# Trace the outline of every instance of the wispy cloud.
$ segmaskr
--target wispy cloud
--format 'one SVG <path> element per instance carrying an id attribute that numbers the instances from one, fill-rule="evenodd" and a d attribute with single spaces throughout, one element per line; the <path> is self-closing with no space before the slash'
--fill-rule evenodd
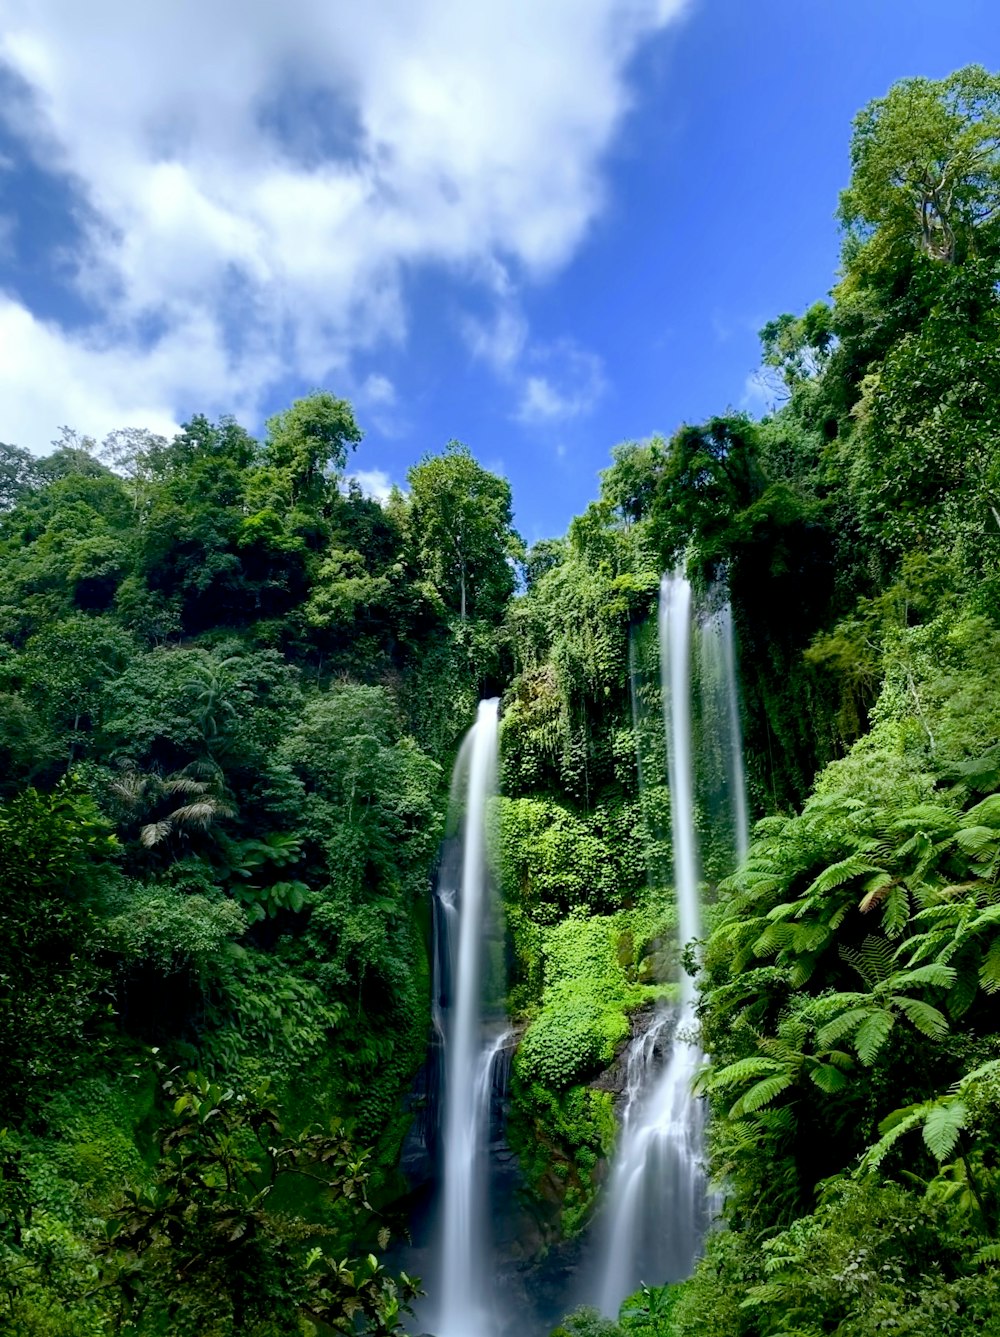
<path id="1" fill-rule="evenodd" d="M 87 223 L 76 263 L 76 289 L 89 301 L 94 321 L 84 334 L 40 322 L 23 302 L 7 296 L 0 308 L 0 435 L 39 446 L 64 419 L 96 434 L 137 418 L 157 426 L 195 408 L 253 413 L 267 389 L 289 375 L 315 384 L 349 374 L 357 354 L 409 336 L 404 275 L 421 264 L 473 281 L 510 304 L 479 352 L 500 368 L 522 357 L 529 338 L 517 321 L 512 271 L 521 283 L 549 274 L 572 256 L 602 203 L 601 159 L 628 106 L 627 71 L 636 46 L 680 13 L 684 0 L 512 0 L 501 6 L 452 0 L 390 0 L 376 8 L 293 0 L 279 6 L 221 0 L 145 5 L 123 0 L 8 0 L 0 27 L 0 59 L 22 92 L 3 100 L 0 116 L 38 162 L 67 182 Z M 529 372 L 550 389 L 526 390 L 525 413 L 568 393 L 545 371 Z M 25 340 L 13 362 L 7 354 L 13 335 Z"/>
<path id="2" fill-rule="evenodd" d="M 752 416 L 759 417 L 772 414 L 789 395 L 777 372 L 770 368 L 761 367 L 746 376 L 739 407 Z"/>
<path id="3" fill-rule="evenodd" d="M 528 322 L 513 295 L 503 294 L 490 318 L 464 316 L 462 322 L 469 349 L 473 356 L 487 363 L 512 388 L 514 397 L 513 419 L 526 426 L 570 421 L 591 411 L 607 387 L 603 364 L 598 355 L 582 348 L 572 340 L 562 339 L 548 344 L 532 341 Z"/>
<path id="4" fill-rule="evenodd" d="M 525 375 L 515 416 L 518 421 L 527 424 L 563 423 L 589 413 L 607 388 L 602 361 L 596 354 L 583 349 L 568 341 L 562 341 L 553 346 L 536 350 L 531 359 L 534 368 Z"/>
<path id="5" fill-rule="evenodd" d="M 360 390 L 360 395 L 362 402 L 376 406 L 385 406 L 390 407 L 396 404 L 397 397 L 395 387 L 389 378 L 380 374 L 374 373 L 368 375 L 362 384 Z"/>

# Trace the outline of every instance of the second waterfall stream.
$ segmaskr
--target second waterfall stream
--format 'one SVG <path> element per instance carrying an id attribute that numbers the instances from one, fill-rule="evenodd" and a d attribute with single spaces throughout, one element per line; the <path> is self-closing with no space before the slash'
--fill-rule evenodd
<path id="1" fill-rule="evenodd" d="M 604 1210 L 599 1306 L 606 1315 L 616 1318 L 622 1300 L 643 1282 L 677 1281 L 690 1274 L 708 1228 L 710 1211 L 704 1163 L 702 1103 L 692 1095 L 692 1083 L 704 1059 L 692 1037 L 695 1026 L 693 978 L 681 969 L 677 1009 L 661 1011 L 632 1044 L 627 1058 L 624 1114 Z M 691 585 L 682 575 L 674 574 L 662 578 L 658 614 L 659 663 L 671 814 L 671 835 L 679 944 L 682 949 L 701 937 L 696 802 L 696 759 L 693 753 L 692 708 L 693 635 L 698 635 L 703 700 L 718 700 L 722 710 L 702 709 L 701 734 L 728 755 L 725 770 L 736 857 L 744 857 L 747 845 L 747 826 L 731 619 L 727 605 L 700 623 L 694 618 Z"/>

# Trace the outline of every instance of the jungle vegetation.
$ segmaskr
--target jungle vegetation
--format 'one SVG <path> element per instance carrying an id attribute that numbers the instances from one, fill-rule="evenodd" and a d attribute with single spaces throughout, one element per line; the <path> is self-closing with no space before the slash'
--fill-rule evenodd
<path id="1" fill-rule="evenodd" d="M 585 1228 L 615 1135 L 611 1094 L 597 1080 L 629 1033 L 629 1019 L 677 978 L 659 783 L 638 781 L 629 649 L 654 607 L 660 572 L 681 562 L 700 587 L 726 582 L 738 632 L 754 842 L 739 870 L 704 869 L 710 928 L 697 967 L 713 1172 L 726 1217 L 689 1282 L 640 1290 L 615 1323 L 580 1311 L 559 1330 L 575 1337 L 796 1337 L 1000 1333 L 1000 403 L 1000 78 L 973 66 L 940 81 L 906 79 L 857 115 L 842 202 L 843 262 L 830 298 L 764 327 L 761 356 L 774 407 L 761 421 L 730 411 L 664 438 L 615 446 L 597 499 L 563 536 L 525 549 L 513 526 L 511 489 L 457 442 L 422 460 L 383 505 L 346 481 L 360 428 L 346 401 L 318 391 L 273 417 L 258 440 L 232 420 L 195 417 L 171 440 L 128 428 L 99 443 L 66 429 L 47 458 L 0 446 L 0 1329 L 30 1337 L 401 1333 L 418 1283 L 385 1267 L 411 1083 L 424 1057 L 429 1021 L 428 897 L 455 750 L 481 695 L 503 694 L 500 872 L 511 944 L 510 1010 L 521 1027 L 508 1132 L 547 1240 Z"/>

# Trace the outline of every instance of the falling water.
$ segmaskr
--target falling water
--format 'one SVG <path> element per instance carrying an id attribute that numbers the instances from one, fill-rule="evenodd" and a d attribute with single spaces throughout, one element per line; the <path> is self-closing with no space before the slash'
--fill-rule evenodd
<path id="1" fill-rule="evenodd" d="M 732 611 L 727 601 L 704 618 L 699 627 L 700 659 L 700 678 L 703 746 L 717 759 L 719 774 L 711 776 L 709 784 L 714 800 L 722 799 L 725 810 L 724 823 L 728 828 L 732 843 L 729 853 L 739 864 L 745 860 L 749 845 L 749 830 Z"/>
<path id="2" fill-rule="evenodd" d="M 616 1317 L 621 1302 L 644 1278 L 658 1282 L 681 1279 L 690 1272 L 707 1225 L 707 1201 L 701 1160 L 702 1122 L 700 1104 L 691 1094 L 692 1081 L 703 1058 L 687 1036 L 693 1025 L 694 982 L 682 971 L 679 1010 L 656 1017 L 650 1028 L 633 1042 L 627 1060 L 625 1113 L 609 1192 L 606 1223 L 607 1237 L 600 1305 L 606 1315 Z M 672 574 L 661 581 L 659 616 L 661 680 L 671 805 L 672 841 L 680 943 L 685 946 L 700 936 L 690 709 L 691 587 L 685 578 Z M 660 1051 L 672 1025 L 673 1034 L 665 1067 Z"/>
<path id="3" fill-rule="evenodd" d="M 487 805 L 496 788 L 498 702 L 492 699 L 479 704 L 476 723 L 465 739 L 455 774 L 467 777 L 458 886 L 443 884 L 438 891 L 441 927 L 448 945 L 444 954 L 450 977 L 450 1007 L 436 1011 L 435 1021 L 444 1039 L 445 1060 L 443 1206 L 439 1283 L 440 1307 L 436 1327 L 440 1337 L 493 1337 L 496 1327 L 490 1293 L 486 1220 L 486 1156 L 494 1064 L 505 1043 L 505 1034 L 484 1040 L 482 998 L 485 970 L 485 942 L 491 913 L 487 856 Z"/>

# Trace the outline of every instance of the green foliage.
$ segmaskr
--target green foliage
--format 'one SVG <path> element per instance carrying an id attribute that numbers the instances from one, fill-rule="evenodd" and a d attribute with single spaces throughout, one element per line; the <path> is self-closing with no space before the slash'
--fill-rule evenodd
<path id="1" fill-rule="evenodd" d="M 1000 214 L 1000 78 L 973 64 L 939 81 L 917 78 L 899 80 L 884 98 L 874 99 L 856 116 L 851 149 L 852 181 L 841 197 L 840 216 L 856 244 L 876 241 L 880 255 L 890 255 L 899 248 L 918 247 L 929 256 L 948 261 L 960 260 L 976 247 L 979 231 L 988 231 Z"/>
<path id="2" fill-rule="evenodd" d="M 453 440 L 439 456 L 427 456 L 409 471 L 411 542 L 421 569 L 447 606 L 464 621 L 471 616 L 497 621 L 514 589 L 513 561 L 523 556 L 523 544 L 513 528 L 511 493 L 509 483 L 479 466 L 468 447 Z"/>
<path id="3" fill-rule="evenodd" d="M 103 971 L 92 959 L 96 904 L 99 888 L 115 852 L 114 840 L 93 803 L 69 780 L 48 796 L 29 789 L 0 807 L 0 885 L 4 889 L 0 943 L 0 1059 L 5 1073 L 2 1102 L 5 1111 L 17 1110 L 40 1092 L 79 1047 L 98 1018 L 105 981 Z"/>
<path id="4" fill-rule="evenodd" d="M 177 1334 L 246 1333 L 264 1337 L 291 1330 L 300 1315 L 342 1332 L 363 1330 L 388 1337 L 403 1332 L 400 1321 L 420 1287 L 403 1273 L 398 1282 L 386 1273 L 373 1254 L 355 1263 L 326 1251 L 336 1244 L 336 1230 L 270 1211 L 267 1199 L 288 1176 L 309 1176 L 319 1181 L 329 1204 L 366 1211 L 366 1162 L 339 1130 L 286 1136 L 266 1084 L 239 1094 L 194 1073 L 183 1079 L 168 1074 L 163 1092 L 171 1104 L 172 1118 L 159 1134 L 160 1158 L 149 1186 L 127 1192 L 99 1249 L 105 1260 L 102 1285 L 115 1288 L 131 1325 L 154 1332 L 164 1324 Z"/>

